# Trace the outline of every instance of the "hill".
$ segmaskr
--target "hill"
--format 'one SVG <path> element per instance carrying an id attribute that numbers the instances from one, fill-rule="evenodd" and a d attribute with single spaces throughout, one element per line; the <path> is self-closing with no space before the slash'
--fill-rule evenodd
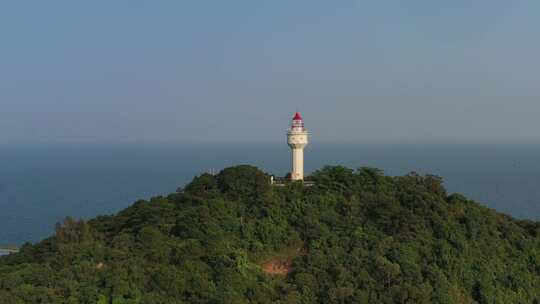
<path id="1" fill-rule="evenodd" d="M 304 188 L 299 182 L 282 187 L 271 187 L 268 176 L 251 165 L 226 168 L 216 176 L 205 174 L 197 177 L 180 192 L 139 202 L 115 215 L 98 217 L 89 221 L 67 219 L 57 226 L 55 235 L 36 244 L 24 244 L 19 253 L 0 257 L 0 303 L 275 303 L 540 303 L 540 223 L 517 220 L 482 206 L 458 194 L 448 195 L 439 177 L 413 174 L 397 177 L 386 176 L 378 169 L 364 168 L 355 171 L 344 167 L 325 167 L 311 176 L 316 185 Z"/>

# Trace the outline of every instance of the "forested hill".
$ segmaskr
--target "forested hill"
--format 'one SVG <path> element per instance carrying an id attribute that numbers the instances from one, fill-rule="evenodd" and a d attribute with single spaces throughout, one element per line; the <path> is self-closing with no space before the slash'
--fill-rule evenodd
<path id="1" fill-rule="evenodd" d="M 225 169 L 215 176 L 202 174 L 177 193 L 138 202 L 113 216 L 102 216 L 87 222 L 67 219 L 57 227 L 55 235 L 35 245 L 25 244 L 19 253 L 0 258 L 0 303 L 287 303 L 540 303 L 540 223 L 519 221 L 484 207 L 458 194 L 448 195 L 438 177 L 413 174 L 399 177 L 384 176 L 378 169 L 364 168 L 355 171 L 342 167 L 326 167 L 312 175 L 316 185 L 308 188 L 296 183 L 281 187 L 270 186 L 268 175 L 251 166 L 238 166 Z"/>

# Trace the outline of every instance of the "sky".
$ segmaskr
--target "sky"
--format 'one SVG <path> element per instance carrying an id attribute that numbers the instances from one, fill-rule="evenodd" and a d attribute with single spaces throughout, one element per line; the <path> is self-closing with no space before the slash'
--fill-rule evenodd
<path id="1" fill-rule="evenodd" d="M 313 140 L 357 142 L 368 140 L 395 141 L 540 141 L 540 0 L 468 0 L 438 1 L 429 0 L 310 1 L 179 1 L 105 0 L 83 1 L 27 1 L 13 0 L 0 2 L 0 145 L 164 143 L 265 142 L 283 141 L 290 120 L 296 110 L 301 111 Z"/>

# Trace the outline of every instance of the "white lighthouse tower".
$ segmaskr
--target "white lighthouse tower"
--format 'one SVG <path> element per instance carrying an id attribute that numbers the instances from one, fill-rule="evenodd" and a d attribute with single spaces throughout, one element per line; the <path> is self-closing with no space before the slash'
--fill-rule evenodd
<path id="1" fill-rule="evenodd" d="M 291 126 L 287 133 L 287 142 L 290 147 L 292 151 L 292 163 L 291 180 L 293 181 L 304 180 L 304 160 L 303 156 L 305 147 L 308 143 L 308 132 L 304 127 L 304 123 L 302 118 L 299 112 L 296 112 L 292 120 Z"/>

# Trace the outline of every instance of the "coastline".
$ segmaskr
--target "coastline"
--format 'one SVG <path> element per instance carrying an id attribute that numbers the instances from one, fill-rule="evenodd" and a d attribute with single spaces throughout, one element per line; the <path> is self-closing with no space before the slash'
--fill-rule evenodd
<path id="1" fill-rule="evenodd" d="M 0 256 L 3 256 L 8 255 L 12 253 L 16 253 L 20 251 L 19 250 L 16 246 L 0 246 Z"/>

